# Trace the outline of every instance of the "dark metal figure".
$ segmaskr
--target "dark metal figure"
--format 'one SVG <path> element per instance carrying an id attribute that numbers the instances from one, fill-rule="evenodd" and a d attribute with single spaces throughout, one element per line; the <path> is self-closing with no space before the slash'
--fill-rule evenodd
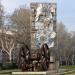
<path id="1" fill-rule="evenodd" d="M 50 54 L 49 49 L 47 44 L 46 43 L 42 45 L 41 49 L 38 50 L 37 54 L 34 53 L 37 57 L 34 56 L 33 58 L 30 56 L 33 56 L 33 54 L 31 54 L 30 50 L 27 45 L 22 45 L 22 46 L 19 53 L 19 65 L 23 72 L 24 71 L 30 71 L 30 70 L 34 71 L 35 69 L 35 68 L 39 70 L 48 70 L 50 58 Z"/>
<path id="2" fill-rule="evenodd" d="M 42 45 L 41 49 L 41 53 L 42 55 L 41 60 L 42 70 L 48 70 L 50 59 L 50 54 L 48 45 L 46 43 Z"/>
<path id="3" fill-rule="evenodd" d="M 27 45 L 22 45 L 21 49 L 20 47 L 19 58 L 19 65 L 23 72 L 24 71 L 29 69 L 30 59 L 30 55 L 31 57 L 30 52 L 30 50 Z"/>

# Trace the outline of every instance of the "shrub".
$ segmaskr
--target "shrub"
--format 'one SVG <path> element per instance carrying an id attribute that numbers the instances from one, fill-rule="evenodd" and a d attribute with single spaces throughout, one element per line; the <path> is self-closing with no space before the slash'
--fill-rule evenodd
<path id="1" fill-rule="evenodd" d="M 17 63 L 4 63 L 2 67 L 2 70 L 9 69 L 14 69 L 18 68 L 16 64 Z"/>
<path id="2" fill-rule="evenodd" d="M 2 68 L 3 64 L 1 62 L 0 65 L 0 71 Z"/>

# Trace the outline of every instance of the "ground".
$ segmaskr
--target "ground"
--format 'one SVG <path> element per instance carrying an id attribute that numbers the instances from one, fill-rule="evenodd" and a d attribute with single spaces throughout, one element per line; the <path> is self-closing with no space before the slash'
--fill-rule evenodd
<path id="1" fill-rule="evenodd" d="M 0 75 L 12 75 L 10 74 L 14 71 L 21 71 L 17 69 L 12 70 L 14 69 L 10 70 L 2 70 L 0 71 Z"/>
<path id="2" fill-rule="evenodd" d="M 64 72 L 64 73 L 61 71 L 59 72 L 62 73 L 64 74 L 59 74 L 61 75 L 75 75 L 75 66 L 62 66 L 61 65 L 60 70 L 62 69 Z M 11 69 L 13 70 L 0 70 L 0 75 L 11 75 L 12 72 L 21 71 L 20 69 L 13 69 L 15 70 Z"/>
<path id="3" fill-rule="evenodd" d="M 71 66 L 61 66 L 60 69 L 64 71 L 61 71 L 59 72 L 64 74 L 62 75 L 75 75 L 75 65 Z"/>

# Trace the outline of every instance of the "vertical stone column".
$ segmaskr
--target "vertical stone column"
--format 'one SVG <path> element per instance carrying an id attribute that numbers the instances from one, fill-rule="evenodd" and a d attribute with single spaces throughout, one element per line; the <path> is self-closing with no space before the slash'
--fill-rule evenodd
<path id="1" fill-rule="evenodd" d="M 55 58 L 52 54 L 50 57 L 50 59 L 49 70 L 55 70 L 56 69 Z"/>

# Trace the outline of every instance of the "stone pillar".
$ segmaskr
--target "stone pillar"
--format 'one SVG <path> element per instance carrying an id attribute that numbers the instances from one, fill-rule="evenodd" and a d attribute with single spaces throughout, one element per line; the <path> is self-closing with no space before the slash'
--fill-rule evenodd
<path id="1" fill-rule="evenodd" d="M 56 60 L 56 67 L 57 73 L 59 70 L 59 62 L 60 61 Z"/>
<path id="2" fill-rule="evenodd" d="M 55 70 L 56 66 L 54 65 L 56 65 L 55 62 L 55 57 L 54 56 L 50 56 L 50 59 L 49 70 Z"/>

